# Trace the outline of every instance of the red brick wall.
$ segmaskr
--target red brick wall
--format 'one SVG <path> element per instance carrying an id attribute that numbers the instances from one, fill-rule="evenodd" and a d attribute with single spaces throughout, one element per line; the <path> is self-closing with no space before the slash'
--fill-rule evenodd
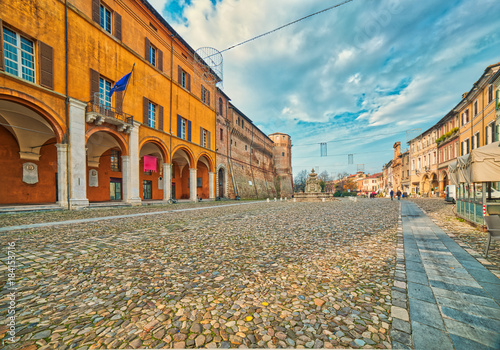
<path id="1" fill-rule="evenodd" d="M 57 162 L 57 150 L 55 146 L 55 138 L 47 141 L 41 148 L 39 161 L 28 160 L 19 158 L 19 147 L 15 138 L 6 128 L 0 125 L 0 204 L 29 203 L 52 203 L 56 202 L 56 182 Z M 27 162 L 31 162 L 38 165 L 38 176 L 39 182 L 35 184 L 27 184 L 22 181 L 23 164 Z"/>
<path id="2" fill-rule="evenodd" d="M 90 202 L 95 202 L 110 201 L 110 178 L 122 178 L 122 172 L 117 172 L 111 171 L 111 149 L 102 154 L 99 160 L 99 168 L 89 167 L 87 164 L 87 197 Z M 89 187 L 89 173 L 90 169 L 97 169 L 98 173 L 98 187 Z M 120 160 L 120 169 L 122 169 L 121 158 Z M 122 195 L 123 193 L 123 181 L 122 183 Z"/>

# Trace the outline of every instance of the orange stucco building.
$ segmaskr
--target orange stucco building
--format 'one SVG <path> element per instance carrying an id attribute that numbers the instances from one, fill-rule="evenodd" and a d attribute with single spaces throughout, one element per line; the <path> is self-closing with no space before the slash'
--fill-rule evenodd
<path id="1" fill-rule="evenodd" d="M 215 82 L 209 83 L 202 79 L 197 64 L 193 59 L 195 52 L 145 0 L 107 1 L 68 0 L 66 7 L 64 1 L 50 0 L 32 2 L 7 0 L 0 7 L 0 36 L 1 40 L 0 63 L 0 134 L 4 155 L 0 160 L 0 165 L 4 170 L 0 176 L 0 203 L 38 203 L 58 201 L 62 206 L 79 207 L 94 201 L 122 200 L 132 204 L 147 200 L 179 199 L 214 198 L 215 131 Z M 112 85 L 134 69 L 125 91 L 108 96 Z M 147 157 L 148 167 L 143 166 Z"/>
<path id="2" fill-rule="evenodd" d="M 221 78 L 200 59 L 193 48 L 144 0 L 43 0 L 37 1 L 5 0 L 0 7 L 0 143 L 2 155 L 0 159 L 0 204 L 58 203 L 63 207 L 74 208 L 85 207 L 91 202 L 120 201 L 135 205 L 148 200 L 188 199 L 213 199 L 217 196 L 216 180 L 217 148 L 216 139 L 218 90 L 215 86 Z M 125 90 L 112 92 L 112 87 L 130 72 Z"/>

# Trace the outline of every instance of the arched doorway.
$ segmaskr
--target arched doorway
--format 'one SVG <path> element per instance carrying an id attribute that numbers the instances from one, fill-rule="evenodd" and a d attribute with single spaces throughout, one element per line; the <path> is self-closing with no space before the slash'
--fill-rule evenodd
<path id="1" fill-rule="evenodd" d="M 225 197 L 225 190 L 224 192 L 225 184 L 225 173 L 224 168 L 220 167 L 218 173 L 218 197 Z"/>
<path id="2" fill-rule="evenodd" d="M 167 162 L 167 151 L 163 144 L 161 143 L 150 141 L 147 141 L 140 147 L 139 173 L 140 187 L 140 196 L 142 200 L 164 200 L 164 168 L 163 164 Z"/>
<path id="3" fill-rule="evenodd" d="M 430 191 L 434 193 L 435 194 L 439 192 L 439 184 L 437 175 L 434 173 L 432 173 L 430 179 Z"/>
<path id="4" fill-rule="evenodd" d="M 48 117 L 21 103 L 11 100 L 0 99 L 0 169 L 0 204 L 30 204 L 53 203 L 57 202 L 66 203 L 67 199 L 59 197 L 66 197 L 66 177 L 57 175 L 66 174 L 66 165 L 65 152 L 59 153 L 57 145 L 61 146 L 62 129 L 52 121 L 48 121 Z M 64 153 L 64 158 L 60 163 L 58 160 Z M 59 172 L 58 164 L 64 168 Z"/>
<path id="5" fill-rule="evenodd" d="M 122 157 L 127 154 L 124 140 L 110 131 L 103 129 L 96 132 L 92 133 L 88 137 L 86 144 L 87 152 L 87 197 L 90 202 L 117 201 L 124 201 L 124 195 L 123 162 Z"/>
<path id="6" fill-rule="evenodd" d="M 430 192 L 430 184 L 428 175 L 427 174 L 422 177 L 421 186 L 421 192 L 422 196 L 428 196 Z"/>
<path id="7" fill-rule="evenodd" d="M 171 180 L 172 181 L 171 194 L 173 199 L 190 199 L 190 168 L 193 163 L 193 159 L 191 155 L 188 150 L 183 148 L 178 148 L 174 153 L 172 157 Z"/>
<path id="8" fill-rule="evenodd" d="M 207 154 L 201 154 L 198 159 L 196 169 L 197 179 L 197 194 L 198 198 L 207 199 L 215 197 L 214 188 L 215 176 L 213 168 L 213 164 L 210 158 Z"/>

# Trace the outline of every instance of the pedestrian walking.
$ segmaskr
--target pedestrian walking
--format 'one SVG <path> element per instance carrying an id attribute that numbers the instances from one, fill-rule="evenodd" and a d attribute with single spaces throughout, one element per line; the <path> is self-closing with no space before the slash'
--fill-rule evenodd
<path id="1" fill-rule="evenodd" d="M 399 201 L 401 197 L 401 192 L 399 189 L 396 194 L 398 199 Z"/>
<path id="2" fill-rule="evenodd" d="M 393 200 L 394 192 L 391 188 L 390 192 L 390 196 L 391 200 Z"/>

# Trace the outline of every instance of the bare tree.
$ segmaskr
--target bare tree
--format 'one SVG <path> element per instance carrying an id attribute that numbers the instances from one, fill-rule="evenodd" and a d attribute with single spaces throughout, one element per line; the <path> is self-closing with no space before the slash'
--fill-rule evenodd
<path id="1" fill-rule="evenodd" d="M 294 178 L 294 191 L 297 192 L 303 192 L 305 189 L 306 181 L 308 177 L 308 173 L 307 170 L 301 170 Z"/>

